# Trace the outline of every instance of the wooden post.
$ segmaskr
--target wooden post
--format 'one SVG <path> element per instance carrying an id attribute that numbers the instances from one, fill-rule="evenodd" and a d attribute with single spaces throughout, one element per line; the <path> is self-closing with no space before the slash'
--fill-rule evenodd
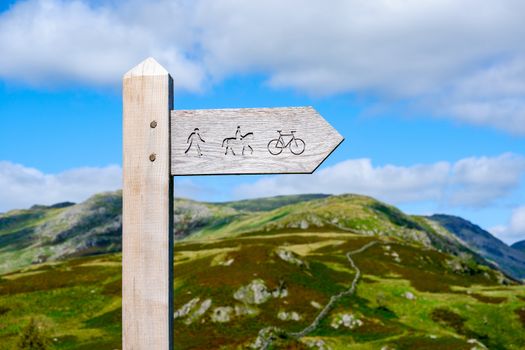
<path id="1" fill-rule="evenodd" d="M 123 297 L 122 303 L 123 350 L 171 350 L 173 346 L 172 334 L 173 306 L 172 300 L 173 282 L 173 178 L 170 174 L 171 156 L 170 133 L 170 112 L 173 102 L 172 80 L 167 71 L 152 58 L 148 58 L 125 74 L 123 81 L 123 243 L 122 271 Z"/>

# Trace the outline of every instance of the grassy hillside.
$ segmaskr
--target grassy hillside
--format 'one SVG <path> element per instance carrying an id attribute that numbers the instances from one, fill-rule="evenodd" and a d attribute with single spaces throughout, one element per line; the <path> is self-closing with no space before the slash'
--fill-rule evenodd
<path id="1" fill-rule="evenodd" d="M 39 264 L 15 273 L 5 274 L 0 277 L 0 349 L 5 350 L 15 349 L 23 328 L 34 318 L 52 343 L 52 349 L 120 349 L 121 320 L 121 256 L 116 254 L 97 257 L 77 258 L 63 262 Z"/>
<path id="2" fill-rule="evenodd" d="M 525 287 L 509 278 L 484 257 L 485 252 L 479 250 L 454 227 L 433 218 L 406 215 L 394 207 L 365 196 L 350 195 L 334 196 L 313 195 L 309 196 L 287 196 L 258 200 L 223 203 L 205 203 L 177 199 L 175 210 L 175 236 L 174 325 L 176 349 L 463 349 L 525 349 Z M 97 195 L 80 204 L 67 203 L 49 207 L 41 206 L 0 214 L 0 349 L 15 349 L 25 326 L 34 319 L 54 349 L 119 349 L 121 333 L 121 242 L 121 193 L 115 192 Z"/>
<path id="3" fill-rule="evenodd" d="M 485 259 L 495 262 L 507 274 L 519 279 L 525 276 L 525 256 L 493 238 L 489 233 L 480 229 L 471 231 L 470 237 L 478 235 L 487 242 L 487 249 L 479 249 L 476 239 L 464 239 L 462 225 L 445 226 L 448 221 L 439 221 L 437 216 L 429 218 L 408 216 L 396 208 L 368 197 L 355 195 L 328 196 L 324 195 L 296 195 L 221 203 L 206 203 L 180 199 L 176 200 L 174 214 L 175 239 L 201 239 L 227 237 L 243 234 L 290 229 L 304 231 L 327 229 L 344 232 L 352 232 L 364 235 L 396 237 L 415 242 L 457 255 L 468 255 L 477 262 L 489 264 Z M 98 194 L 80 204 L 73 205 L 69 203 L 49 207 L 37 206 L 27 210 L 18 210 L 0 214 L 0 273 L 11 272 L 35 263 L 65 259 L 76 256 L 84 256 L 121 251 L 121 191 Z M 510 257 L 503 260 L 492 254 L 491 241 L 499 244 L 497 249 Z"/>
<path id="4" fill-rule="evenodd" d="M 292 232 L 286 230 L 221 239 L 178 242 L 175 247 L 175 349 L 238 349 L 256 344 L 259 333 L 268 328 L 278 328 L 277 336 L 268 349 L 381 349 L 386 347 L 400 349 L 521 349 L 525 346 L 525 287 L 518 285 L 502 285 L 500 273 L 483 266 L 465 263 L 460 270 L 456 258 L 418 244 L 409 244 L 397 239 L 368 237 L 337 231 Z M 63 262 L 41 264 L 0 277 L 0 349 L 13 349 L 22 329 L 33 316 L 53 343 L 53 349 L 120 349 L 121 282 L 119 253 L 71 259 Z M 309 326 L 333 296 L 348 289 L 357 274 L 345 254 L 373 241 L 378 243 L 351 257 L 362 274 L 355 293 L 341 298 L 311 332 L 298 339 L 290 335 Z"/>
<path id="5" fill-rule="evenodd" d="M 223 344 L 242 346 L 254 344 L 260 331 L 269 327 L 280 328 L 284 334 L 300 331 L 309 325 L 333 296 L 349 288 L 355 276 L 355 272 L 344 253 L 360 248 L 373 240 L 380 243 L 354 256 L 355 263 L 364 275 L 355 294 L 341 299 L 314 330 L 299 340 L 290 337 L 274 342 L 273 346 L 293 346 L 297 348 L 318 340 L 333 349 L 348 349 L 350 344 L 356 344 L 355 348 L 374 349 L 390 346 L 400 349 L 472 349 L 469 339 L 475 339 L 491 348 L 519 349 L 525 345 L 525 334 L 517 312 L 524 306 L 525 289 L 521 286 L 501 286 L 501 274 L 482 266 L 461 263 L 451 256 L 417 244 L 408 244 L 397 239 L 368 237 L 343 232 L 321 231 L 307 233 L 279 231 L 204 242 L 191 241 L 178 243 L 175 266 L 176 275 L 175 305 L 178 315 L 175 321 L 176 339 L 181 349 L 219 348 Z M 345 319 L 351 319 L 347 325 L 338 323 Z M 456 264 L 462 264 L 462 269 L 457 269 Z"/>

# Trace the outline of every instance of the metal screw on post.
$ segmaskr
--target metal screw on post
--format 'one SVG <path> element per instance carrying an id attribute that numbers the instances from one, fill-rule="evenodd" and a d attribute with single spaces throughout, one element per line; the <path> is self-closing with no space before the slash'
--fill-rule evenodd
<path id="1" fill-rule="evenodd" d="M 149 159 L 152 163 L 153 162 L 156 160 L 156 155 L 157 154 L 154 153 L 150 154 Z M 153 128 L 155 128 L 157 126 L 157 122 L 154 120 L 150 123 L 150 127 Z"/>

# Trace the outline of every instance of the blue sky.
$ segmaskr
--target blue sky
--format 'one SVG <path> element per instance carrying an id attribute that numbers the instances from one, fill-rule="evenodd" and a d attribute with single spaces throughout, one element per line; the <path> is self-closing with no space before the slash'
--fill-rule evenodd
<path id="1" fill-rule="evenodd" d="M 335 2 L 329 6 L 315 2 L 298 12 L 295 1 L 284 4 L 272 1 L 256 4 L 221 1 L 169 2 L 165 1 L 91 2 L 83 1 L 33 0 L 0 2 L 0 188 L 0 211 L 63 200 L 81 201 L 96 192 L 120 188 L 121 143 L 121 79 L 124 72 L 151 55 L 169 70 L 175 81 L 175 109 L 236 107 L 313 106 L 347 139 L 313 176 L 264 176 L 184 177 L 176 179 L 176 194 L 201 200 L 219 201 L 279 194 L 313 192 L 337 193 L 356 192 L 380 198 L 410 213 L 425 214 L 440 212 L 461 215 L 510 242 L 525 238 L 525 46 L 519 34 L 525 32 L 525 7 L 517 1 L 488 2 L 481 7 L 470 1 L 378 1 L 369 6 L 357 1 Z M 474 5 L 478 13 L 464 10 Z"/>

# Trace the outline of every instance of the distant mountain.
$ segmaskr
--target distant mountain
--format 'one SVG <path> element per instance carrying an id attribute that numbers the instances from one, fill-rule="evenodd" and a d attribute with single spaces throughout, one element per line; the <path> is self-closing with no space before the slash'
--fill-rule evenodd
<path id="1" fill-rule="evenodd" d="M 518 251 L 515 247 L 512 248 L 493 236 L 488 232 L 476 225 L 466 220 L 459 217 L 440 214 L 429 216 L 429 219 L 438 223 L 452 233 L 473 250 L 480 254 L 488 260 L 493 262 L 503 270 L 511 275 L 521 279 L 525 278 L 525 252 Z"/>
<path id="2" fill-rule="evenodd" d="M 90 255 L 119 251 L 121 247 L 121 222 L 122 200 L 120 191 L 116 192 L 98 194 L 79 204 L 65 203 L 49 206 L 38 205 L 26 210 L 14 210 L 0 215 L 0 272 L 12 271 L 26 265 L 62 259 L 75 256 Z"/>
<path id="3" fill-rule="evenodd" d="M 177 240 L 235 237 L 283 231 L 323 231 L 348 232 L 358 235 L 394 238 L 431 248 L 481 264 L 491 266 L 495 264 L 508 275 L 517 278 L 525 278 L 525 257 L 496 239 L 486 232 L 462 219 L 443 215 L 424 217 L 406 215 L 396 208 L 369 197 L 351 194 L 335 196 L 313 194 L 309 195 L 281 196 L 221 203 L 207 203 L 184 199 L 176 199 L 174 211 L 174 235 Z M 12 271 L 31 264 L 66 259 L 71 257 L 97 255 L 121 250 L 121 225 L 122 195 L 120 191 L 97 194 L 80 204 L 64 203 L 51 206 L 35 206 L 26 210 L 15 210 L 0 215 L 0 273 Z"/>
<path id="4" fill-rule="evenodd" d="M 521 240 L 523 241 L 519 241 L 512 244 L 511 247 L 512 248 L 521 252 L 525 254 L 525 240 Z"/>

